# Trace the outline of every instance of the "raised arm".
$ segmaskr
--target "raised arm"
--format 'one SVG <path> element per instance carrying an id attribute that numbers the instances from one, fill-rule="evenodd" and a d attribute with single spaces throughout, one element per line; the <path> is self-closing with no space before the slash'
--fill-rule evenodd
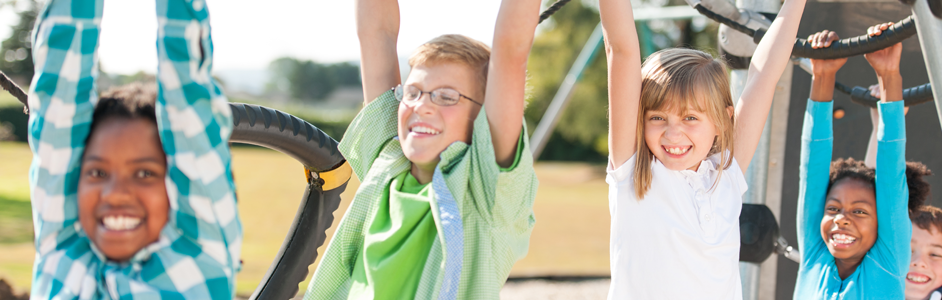
<path id="1" fill-rule="evenodd" d="M 42 275 L 47 253 L 66 248 L 59 242 L 74 241 L 78 230 L 74 225 L 78 220 L 77 189 L 82 156 L 95 104 L 98 98 L 96 82 L 97 51 L 103 0 L 54 0 L 47 3 L 38 17 L 36 30 L 32 37 L 35 72 L 29 91 L 29 144 L 33 154 L 33 160 L 29 175 L 36 247 L 38 259 L 34 272 Z M 33 287 L 51 284 L 52 276 L 63 275 L 52 273 L 34 277 Z M 33 297 L 44 297 L 48 289 L 37 294 L 35 288 Z"/>
<path id="2" fill-rule="evenodd" d="M 188 0 L 157 0 L 158 36 L 157 44 L 158 62 L 157 81 L 158 85 L 157 110 L 158 128 L 162 145 L 167 156 L 168 183 L 167 191 L 171 204 L 170 218 L 161 238 L 171 239 L 173 244 L 162 247 L 156 255 L 163 264 L 148 264 L 142 273 L 157 272 L 172 265 L 189 265 L 193 267 L 186 272 L 168 272 L 168 277 L 174 282 L 192 282 L 197 286 L 184 289 L 174 285 L 164 285 L 156 280 L 147 282 L 162 290 L 171 290 L 189 299 L 206 298 L 205 290 L 215 297 L 234 294 L 235 274 L 239 270 L 242 229 L 237 210 L 228 141 L 233 128 L 231 112 L 227 100 L 212 76 L 213 48 L 208 8 L 203 2 Z M 189 247 L 199 247 L 202 251 L 191 251 Z"/>
<path id="3" fill-rule="evenodd" d="M 401 78 L 396 47 L 400 23 L 399 9 L 397 0 L 356 0 L 356 17 L 358 37 L 360 42 L 361 74 L 364 97 L 364 105 L 368 104 L 382 94 L 401 83 Z"/>
<path id="4" fill-rule="evenodd" d="M 527 62 L 539 16 L 540 0 L 503 0 L 501 4 L 495 27 L 494 37 L 487 78 L 484 107 L 488 120 L 497 163 L 502 167 L 509 167 L 514 159 L 522 128 L 525 92 Z"/>
<path id="5" fill-rule="evenodd" d="M 824 214 L 824 205 L 829 177 L 830 162 L 832 155 L 833 142 L 832 117 L 833 102 L 832 101 L 836 72 L 843 66 L 847 59 L 811 60 L 813 80 L 803 126 L 800 162 L 800 194 L 797 218 L 799 243 L 800 250 L 804 253 L 808 253 L 815 246 L 824 245 L 820 236 L 820 221 Z M 839 40 L 838 35 L 831 31 L 826 30 L 809 36 L 813 48 L 828 48 L 832 42 Z M 803 255 L 803 259 L 812 259 L 814 255 Z"/>
<path id="6" fill-rule="evenodd" d="M 880 118 L 877 133 L 878 143 L 876 157 L 876 189 L 878 236 L 877 240 L 870 252 L 875 253 L 875 257 L 889 263 L 896 263 L 898 275 L 904 274 L 908 264 L 910 251 L 908 241 L 911 235 L 911 224 L 908 217 L 908 188 L 906 175 L 905 152 L 906 136 L 904 115 L 905 109 L 902 102 L 902 81 L 899 71 L 899 62 L 903 45 L 898 43 L 885 49 L 866 54 L 865 57 L 873 68 L 878 77 L 881 100 L 878 106 Z M 892 23 L 887 23 L 868 28 L 869 35 L 878 35 Z"/>
<path id="7" fill-rule="evenodd" d="M 765 36 L 759 44 L 751 60 L 746 83 L 737 105 L 735 116 L 734 155 L 744 173 L 747 169 L 756 149 L 770 109 L 776 85 L 787 65 L 805 4 L 805 0 L 786 0 Z"/>
<path id="8" fill-rule="evenodd" d="M 641 58 L 638 38 L 632 11 L 631 2 L 627 0 L 601 0 L 599 4 L 608 66 L 609 122 L 609 151 L 613 168 L 618 168 L 628 160 L 637 150 L 636 131 L 637 131 L 641 83 Z"/>

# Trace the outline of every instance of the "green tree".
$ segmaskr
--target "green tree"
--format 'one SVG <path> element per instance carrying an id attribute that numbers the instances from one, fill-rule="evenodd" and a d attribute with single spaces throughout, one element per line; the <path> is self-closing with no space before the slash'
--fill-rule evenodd
<path id="1" fill-rule="evenodd" d="M 0 71 L 2 71 L 16 81 L 23 83 L 27 83 L 32 78 L 34 71 L 31 49 L 31 32 L 39 12 L 40 7 L 35 1 L 29 0 L 9 0 L 0 2 L 0 9 L 9 8 L 14 9 L 19 17 L 18 23 L 11 27 L 13 34 L 0 44 Z"/>
<path id="2" fill-rule="evenodd" d="M 359 67 L 350 63 L 322 64 L 311 61 L 304 61 L 288 57 L 282 57 L 270 63 L 269 70 L 272 76 L 267 86 L 267 90 L 286 93 L 294 98 L 320 100 L 325 98 L 338 87 L 360 87 Z"/>

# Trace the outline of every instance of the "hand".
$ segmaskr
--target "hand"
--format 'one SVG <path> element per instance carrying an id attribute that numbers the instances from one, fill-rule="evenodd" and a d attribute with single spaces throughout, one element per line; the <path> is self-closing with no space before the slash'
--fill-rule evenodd
<path id="1" fill-rule="evenodd" d="M 834 75 L 846 62 L 848 58 L 840 58 L 836 59 L 811 59 L 812 73 L 819 76 L 824 75 Z M 832 42 L 839 40 L 838 36 L 834 31 L 825 30 L 811 35 L 807 39 L 811 44 L 813 49 L 828 48 Z"/>
<path id="2" fill-rule="evenodd" d="M 884 74 L 895 73 L 899 73 L 899 63 L 901 55 L 902 47 L 900 42 L 889 47 L 863 55 L 873 68 L 877 75 L 882 77 Z M 886 30 L 894 24 L 892 22 L 888 22 L 870 27 L 867 31 L 869 36 L 878 36 L 882 34 L 882 31 Z"/>

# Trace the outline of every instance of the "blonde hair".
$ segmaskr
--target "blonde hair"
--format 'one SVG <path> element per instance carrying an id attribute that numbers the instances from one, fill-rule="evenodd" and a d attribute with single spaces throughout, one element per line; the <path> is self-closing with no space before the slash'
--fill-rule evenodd
<path id="1" fill-rule="evenodd" d="M 639 113 L 636 136 L 637 156 L 634 171 L 634 185 L 637 198 L 641 200 L 650 188 L 653 177 L 651 166 L 654 156 L 646 143 L 644 136 L 645 114 L 651 110 L 666 111 L 683 113 L 690 108 L 705 114 L 716 125 L 718 134 L 708 155 L 722 153 L 716 183 L 725 169 L 729 168 L 732 162 L 733 150 L 733 117 L 728 114 L 728 107 L 733 106 L 727 70 L 725 63 L 702 51 L 680 48 L 671 48 L 659 51 L 649 56 L 642 65 L 642 80 Z"/>
<path id="2" fill-rule="evenodd" d="M 409 65 L 413 68 L 418 65 L 428 65 L 445 62 L 458 63 L 464 64 L 476 71 L 479 86 L 481 94 L 484 94 L 491 50 L 489 46 L 481 42 L 462 35 L 452 34 L 446 34 L 435 38 L 418 47 L 413 53 L 409 59 Z"/>

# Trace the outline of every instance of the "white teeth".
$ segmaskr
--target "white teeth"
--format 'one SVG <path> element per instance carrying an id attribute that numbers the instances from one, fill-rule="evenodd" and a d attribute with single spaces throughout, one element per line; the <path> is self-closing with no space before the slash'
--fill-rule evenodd
<path id="1" fill-rule="evenodd" d="M 115 230 L 117 231 L 134 229 L 140 224 L 141 220 L 140 218 L 125 216 L 107 216 L 102 219 L 103 226 L 109 230 Z"/>
<path id="2" fill-rule="evenodd" d="M 918 275 L 908 274 L 907 277 L 907 279 L 917 283 L 923 283 L 928 282 L 930 278 L 928 276 L 924 276 Z"/>
<path id="3" fill-rule="evenodd" d="M 411 128 L 411 132 L 421 133 L 428 134 L 439 134 L 440 132 L 434 129 L 428 127 L 422 126 L 416 126 Z"/>
<path id="4" fill-rule="evenodd" d="M 857 238 L 848 235 L 842 234 L 836 233 L 838 234 L 834 234 L 831 236 L 831 240 L 833 243 L 840 244 L 849 244 L 853 243 L 856 239 Z"/>
<path id="5" fill-rule="evenodd" d="M 681 155 L 687 152 L 690 148 L 691 147 L 665 147 L 666 151 L 670 153 L 671 154 L 677 155 Z"/>

